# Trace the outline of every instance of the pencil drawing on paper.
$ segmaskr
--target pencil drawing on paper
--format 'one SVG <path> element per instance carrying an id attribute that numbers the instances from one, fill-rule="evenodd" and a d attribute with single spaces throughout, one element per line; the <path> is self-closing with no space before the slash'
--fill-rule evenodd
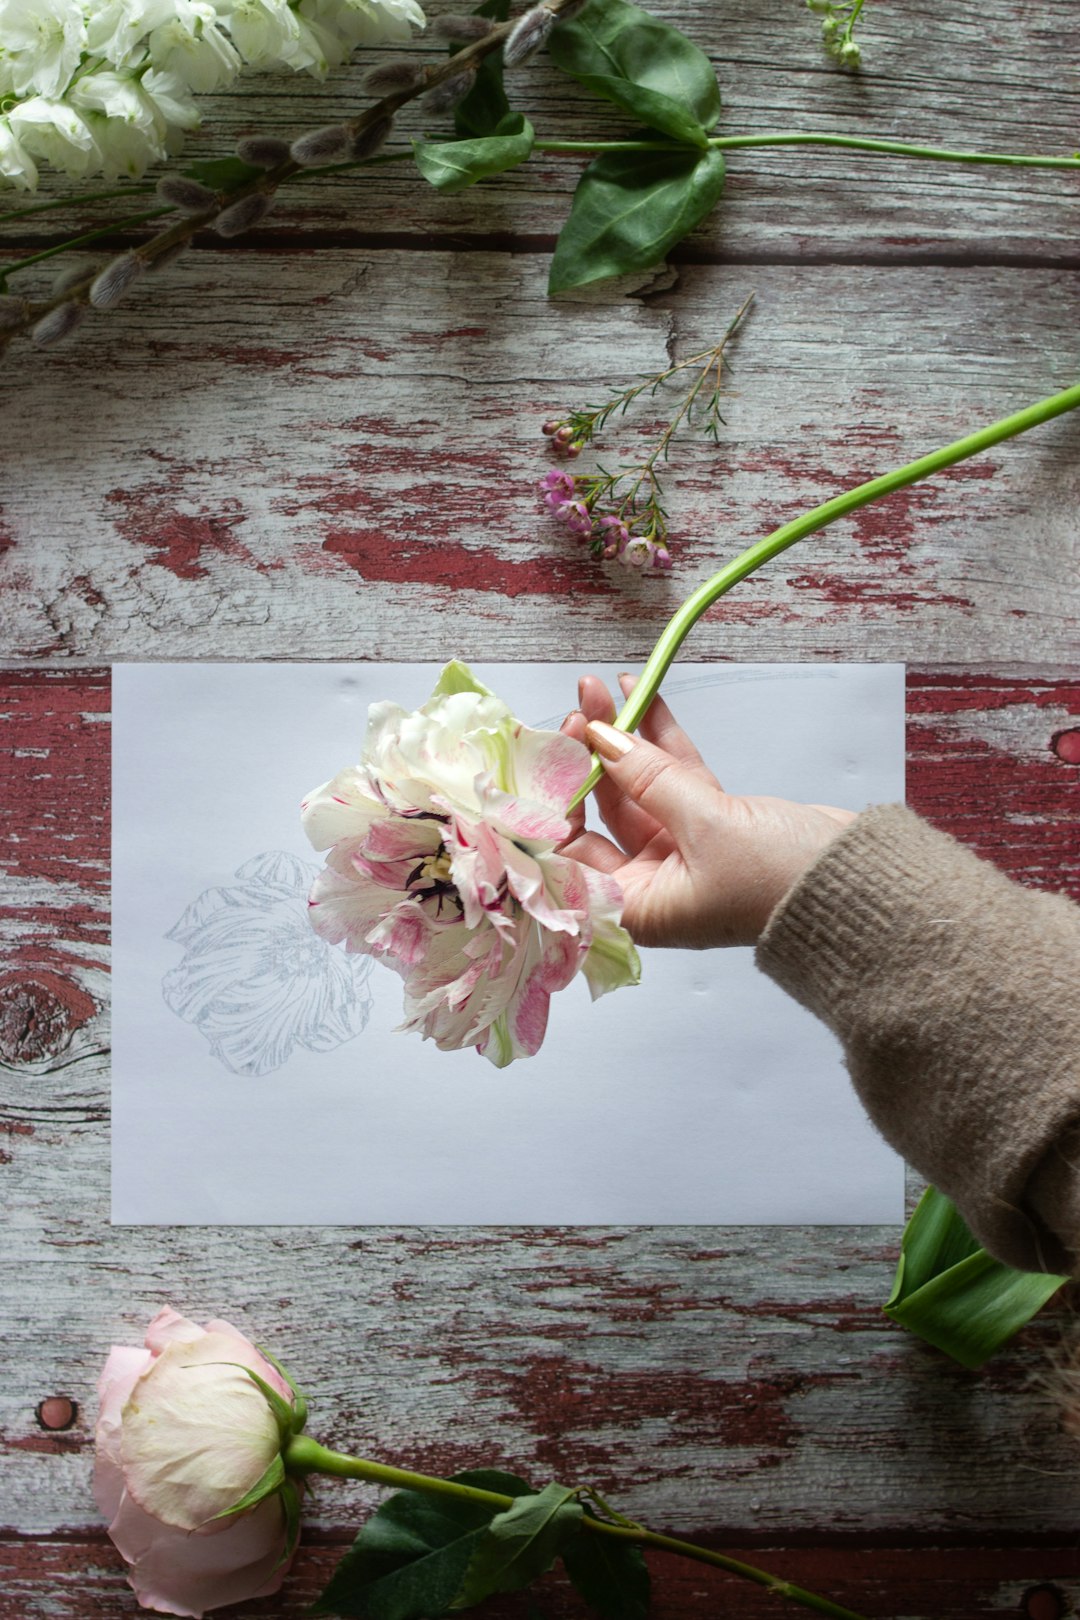
<path id="1" fill-rule="evenodd" d="M 259 1077 L 282 1067 L 297 1047 L 324 1053 L 352 1039 L 366 1027 L 371 1007 L 369 980 L 372 960 L 332 949 L 313 932 L 307 918 L 307 894 L 320 868 L 285 851 L 268 851 L 249 859 L 236 870 L 237 883 L 204 890 L 165 936 L 184 947 L 184 957 L 162 980 L 163 999 L 173 1012 L 198 1028 L 210 1044 L 210 1052 L 232 1073 Z"/>

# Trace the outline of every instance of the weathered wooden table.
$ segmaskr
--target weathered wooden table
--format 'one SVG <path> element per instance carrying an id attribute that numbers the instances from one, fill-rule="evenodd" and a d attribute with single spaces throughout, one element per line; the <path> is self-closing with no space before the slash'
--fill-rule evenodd
<path id="1" fill-rule="evenodd" d="M 312 1432 L 333 1444 L 439 1472 L 485 1461 L 543 1477 L 587 1478 L 630 1514 L 757 1560 L 873 1616 L 1065 1615 L 1080 1605 L 1080 1456 L 1037 1378 L 1069 1315 L 1058 1306 L 979 1376 L 959 1371 L 881 1317 L 898 1239 L 895 1229 L 111 1229 L 108 1223 L 109 662 L 146 659 L 567 659 L 567 706 L 576 670 L 597 659 L 641 660 L 674 602 L 749 541 L 814 502 L 1077 380 L 1080 189 L 1072 176 L 928 166 L 828 152 L 735 153 L 723 207 L 658 272 L 555 303 L 544 298 L 547 259 L 578 165 L 548 158 L 456 198 L 437 195 L 400 167 L 295 188 L 260 232 L 229 248 L 211 237 L 112 315 L 96 317 L 55 353 L 10 349 L 3 387 L 5 881 L 0 1019 L 3 1149 L 0 1617 L 130 1616 L 135 1606 L 89 1495 L 95 1376 L 109 1342 L 135 1339 L 161 1304 L 230 1317 L 277 1350 L 314 1395 Z M 742 587 L 698 626 L 688 651 L 697 658 L 907 660 L 910 802 L 1025 882 L 1080 895 L 1080 421 L 1068 417 L 810 539 Z M 1007 151 L 1072 152 L 1080 125 L 1080 39 L 1068 0 L 870 0 L 860 76 L 843 76 L 820 52 L 815 21 L 798 2 L 658 0 L 657 8 L 712 52 L 725 95 L 725 132 L 811 127 Z M 714 341 L 748 291 L 758 300 L 739 342 L 720 447 L 694 440 L 676 452 L 670 484 L 677 567 L 666 581 L 595 566 L 536 513 L 543 417 Z M 240 131 L 301 132 L 355 104 L 344 71 L 325 84 L 278 81 L 210 102 L 199 152 L 225 152 Z M 280 1598 L 246 1607 L 251 1616 L 300 1615 L 373 1493 L 327 1486 L 310 1502 L 301 1554 Z M 659 1616 L 780 1614 L 783 1604 L 717 1574 L 655 1562 Z M 546 134 L 592 133 L 611 122 L 541 64 L 530 97 Z M 581 1612 L 556 1581 L 538 1599 L 547 1615 Z M 647 410 L 626 424 L 631 444 L 657 421 Z"/>

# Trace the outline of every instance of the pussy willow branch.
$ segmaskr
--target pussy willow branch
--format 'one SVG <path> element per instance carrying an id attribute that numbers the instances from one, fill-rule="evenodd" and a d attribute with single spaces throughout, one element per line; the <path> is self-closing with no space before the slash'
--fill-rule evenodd
<path id="1" fill-rule="evenodd" d="M 1080 406 L 1080 383 L 893 471 L 866 482 L 835 497 L 781 527 L 745 550 L 696 590 L 675 613 L 653 649 L 630 696 L 613 724 L 630 733 L 637 727 L 687 635 L 710 606 L 742 579 L 795 543 L 853 511 Z M 602 764 L 594 757 L 593 768 L 567 808 L 574 809 L 590 793 L 602 776 Z"/>
<path id="2" fill-rule="evenodd" d="M 520 19 L 494 24 L 488 35 L 463 47 L 442 63 L 426 71 L 423 83 L 386 95 L 352 119 L 343 121 L 343 127 L 354 140 L 378 122 L 390 117 L 408 102 L 419 97 L 500 49 Z M 147 269 L 176 248 L 186 243 L 197 231 L 211 226 L 223 211 L 253 194 L 274 195 L 280 185 L 300 174 L 313 172 L 289 158 L 236 190 L 220 196 L 212 207 L 184 217 L 133 251 Z M 67 302 L 85 300 L 97 273 L 97 269 L 49 299 L 28 302 L 21 322 L 10 327 L 3 335 L 6 341 L 31 327 L 46 315 Z M 557 14 L 573 0 L 544 0 L 549 10 Z M 77 240 L 81 244 L 116 227 L 106 227 Z M 35 256 L 35 260 L 51 255 L 57 249 Z M 9 275 L 17 267 L 7 267 Z"/>

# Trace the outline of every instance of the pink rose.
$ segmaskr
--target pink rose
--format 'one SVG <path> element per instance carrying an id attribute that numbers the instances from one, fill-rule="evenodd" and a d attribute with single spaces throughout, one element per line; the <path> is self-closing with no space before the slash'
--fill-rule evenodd
<path id="1" fill-rule="evenodd" d="M 231 1324 L 212 1320 L 205 1330 L 166 1307 L 148 1327 L 144 1349 L 113 1345 L 100 1378 L 94 1485 L 96 1501 L 109 1522 L 109 1535 L 129 1566 L 128 1576 L 141 1607 L 197 1620 L 208 1610 L 277 1591 L 291 1559 L 285 1504 L 280 1486 L 245 1512 L 219 1519 L 265 1477 L 281 1453 L 282 1435 L 268 1400 L 242 1368 L 253 1370 L 292 1407 L 293 1394 L 275 1368 Z"/>

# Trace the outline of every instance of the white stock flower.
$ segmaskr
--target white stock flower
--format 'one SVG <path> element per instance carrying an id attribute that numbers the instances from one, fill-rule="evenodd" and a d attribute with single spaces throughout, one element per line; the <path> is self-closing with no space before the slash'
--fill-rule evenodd
<path id="1" fill-rule="evenodd" d="M 36 188 L 38 172 L 32 158 L 21 143 L 6 118 L 0 118 L 0 175 L 19 189 L 30 191 Z"/>
<path id="2" fill-rule="evenodd" d="M 237 76 L 241 66 L 241 55 L 218 25 L 219 20 L 214 6 L 194 0 L 173 0 L 169 17 L 150 32 L 148 43 L 150 56 L 156 70 L 174 73 L 194 92 L 209 92 L 229 83 Z"/>
<path id="3" fill-rule="evenodd" d="M 63 93 L 79 63 L 86 40 L 86 29 L 83 7 L 74 0 L 0 0 L 0 54 L 6 62 L 11 91 L 18 96 L 33 93 L 49 97 Z"/>
<path id="4" fill-rule="evenodd" d="M 73 178 L 80 178 L 101 166 L 102 154 L 87 123 L 74 108 L 65 101 L 38 96 L 14 106 L 8 116 L 10 125 L 17 138 L 33 156 L 44 159 Z"/>
<path id="5" fill-rule="evenodd" d="M 403 41 L 426 21 L 417 0 L 0 0 L 0 181 L 31 191 L 39 178 L 34 158 L 46 160 L 74 179 L 98 173 L 138 177 L 149 163 L 182 150 L 184 133 L 199 125 L 191 94 L 219 90 L 233 83 L 243 69 L 306 71 L 318 77 L 347 60 L 356 47 Z"/>

